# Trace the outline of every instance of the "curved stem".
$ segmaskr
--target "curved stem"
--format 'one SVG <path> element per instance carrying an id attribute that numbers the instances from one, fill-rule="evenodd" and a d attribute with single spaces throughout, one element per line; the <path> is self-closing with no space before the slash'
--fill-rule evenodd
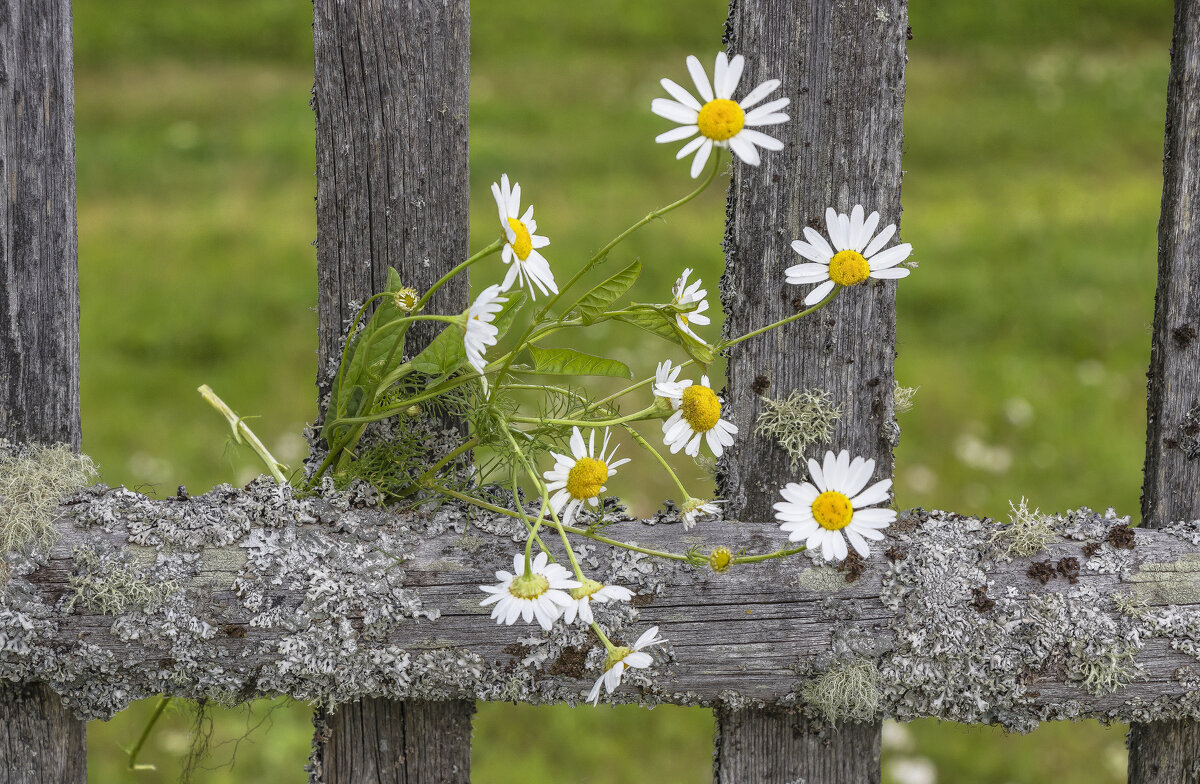
<path id="1" fill-rule="evenodd" d="M 630 422 L 653 418 L 661 413 L 656 406 L 651 407 L 623 417 L 619 417 L 606 420 L 578 420 L 511 416 L 506 419 L 510 421 L 525 424 L 568 426 L 596 428 L 620 425 Z"/>
<path id="2" fill-rule="evenodd" d="M 681 508 L 684 502 L 691 496 L 682 483 L 663 455 L 657 450 L 639 433 L 632 427 L 628 425 L 623 425 L 634 440 L 651 453 L 666 471 L 681 494 L 680 504 Z"/>
<path id="3" fill-rule="evenodd" d="M 498 239 L 457 265 L 440 278 L 421 298 L 413 309 L 419 312 L 436 291 L 450 279 L 476 262 L 500 250 L 504 243 L 504 239 Z"/>
<path id="4" fill-rule="evenodd" d="M 236 442 L 248 444 L 271 474 L 278 484 L 283 485 L 289 483 L 281 470 L 288 470 L 287 466 L 279 462 L 269 451 L 253 431 L 245 423 L 242 417 L 239 416 L 205 383 L 197 389 L 205 400 L 222 414 L 228 422 Z"/>
<path id="5" fill-rule="evenodd" d="M 430 481 L 435 473 L 449 462 L 455 458 L 471 449 L 479 443 L 479 437 L 473 437 L 443 457 L 427 470 L 420 475 L 417 480 L 417 485 L 423 485 Z"/>
<path id="6" fill-rule="evenodd" d="M 783 549 L 762 555 L 734 557 L 731 562 L 735 564 L 751 563 L 755 563 L 777 558 L 785 557 L 803 552 L 807 549 L 806 545 L 795 548 Z"/>
<path id="7" fill-rule="evenodd" d="M 713 156 L 713 162 L 707 177 L 695 190 L 662 208 L 650 212 L 644 217 L 630 226 L 611 240 L 592 256 L 558 292 L 548 299 L 546 303 L 534 317 L 516 344 L 518 350 L 524 343 L 529 335 L 561 297 L 589 271 L 609 254 L 615 246 L 652 220 L 659 218 L 691 201 L 701 194 L 713 182 L 720 167 L 722 156 L 718 148 Z M 507 359 L 500 371 L 499 378 L 506 373 L 516 353 L 515 349 Z"/>
<path id="8" fill-rule="evenodd" d="M 137 740 L 128 753 L 127 770 L 133 771 L 142 770 L 156 770 L 156 766 L 152 764 L 138 764 L 137 759 L 153 728 L 173 698 L 169 696 L 162 696 L 159 701 Z"/>
<path id="9" fill-rule="evenodd" d="M 764 333 L 811 314 L 823 308 L 835 298 L 843 290 L 842 286 L 835 285 L 834 289 L 823 299 L 815 305 L 804 310 L 733 339 L 720 344 L 719 348 L 726 348 L 731 347 L 751 338 Z"/>

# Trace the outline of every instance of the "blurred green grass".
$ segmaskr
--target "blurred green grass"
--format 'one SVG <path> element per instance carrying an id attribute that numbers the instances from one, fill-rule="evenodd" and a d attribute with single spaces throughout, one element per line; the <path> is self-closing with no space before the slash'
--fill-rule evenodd
<path id="1" fill-rule="evenodd" d="M 897 454 L 897 502 L 1000 516 L 1022 494 L 1046 511 L 1088 504 L 1136 515 L 1144 437 L 1144 374 L 1148 359 L 1171 10 L 1170 0 L 976 3 L 923 0 L 913 3 L 904 158 L 904 238 L 914 244 L 922 267 L 899 287 L 899 381 L 922 387 Z M 311 8 L 291 0 L 209 0 L 204 3 L 79 0 L 75 2 L 84 448 L 101 463 L 104 480 L 168 494 L 185 482 L 195 493 L 221 481 L 241 482 L 258 469 L 249 458 L 227 451 L 221 420 L 201 403 L 194 387 L 208 382 L 243 415 L 262 414 L 253 426 L 285 461 L 303 456 L 298 431 L 313 412 L 315 264 L 314 251 Z M 682 78 L 684 55 L 717 50 L 726 6 L 719 0 L 567 4 L 544 1 L 475 4 L 473 11 L 472 154 L 473 246 L 489 241 L 494 230 L 487 185 L 504 170 L 519 178 L 534 203 L 557 265 L 573 266 L 625 224 L 688 189 L 684 168 L 651 140 L 663 125 L 646 110 L 662 74 Z M 570 709 L 488 704 L 477 715 L 474 763 L 477 781 L 700 782 L 709 777 L 712 717 L 703 709 Z M 914 759 L 930 761 L 942 782 L 1083 784 L 1124 780 L 1122 730 L 1089 723 L 1049 725 L 1027 737 L 925 721 L 908 725 L 906 740 L 888 745 L 885 781 Z M 712 194 L 630 240 L 614 263 L 640 256 L 646 267 L 641 291 L 666 290 L 682 266 L 696 267 L 710 284 L 720 275 L 721 195 Z M 144 754 L 160 771 L 129 775 L 119 748 L 135 738 L 152 702 L 89 729 L 93 781 L 175 781 L 189 742 L 187 711 L 169 715 Z M 311 727 L 305 707 L 284 705 L 270 713 L 271 733 L 239 747 L 234 768 L 196 772 L 195 782 L 300 781 Z M 638 482 L 614 487 L 643 511 L 670 494 L 666 487 Z M 245 711 L 214 712 L 216 739 L 239 738 L 248 723 Z M 629 334 L 613 332 L 617 356 L 645 366 Z"/>

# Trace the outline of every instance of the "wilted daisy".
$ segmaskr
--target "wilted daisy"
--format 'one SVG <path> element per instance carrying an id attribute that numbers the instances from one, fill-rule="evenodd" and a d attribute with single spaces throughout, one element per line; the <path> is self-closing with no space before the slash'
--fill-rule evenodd
<path id="1" fill-rule="evenodd" d="M 682 507 L 682 520 L 685 530 L 690 530 L 701 517 L 717 515 L 721 512 L 717 502 L 708 502 L 698 499 L 688 497 Z"/>
<path id="2" fill-rule="evenodd" d="M 611 435 L 606 427 L 604 434 L 601 449 L 598 455 L 595 449 L 595 430 L 591 431 L 586 446 L 578 427 L 573 427 L 570 443 L 571 456 L 551 452 L 556 461 L 554 468 L 542 475 L 548 482 L 546 488 L 548 492 L 555 492 L 551 499 L 551 505 L 555 513 L 561 514 L 564 523 L 569 524 L 580 506 L 585 502 L 594 507 L 598 505 L 598 496 L 607 489 L 603 483 L 616 472 L 616 468 L 631 461 L 627 459 L 613 461 L 617 447 L 606 455 Z"/>
<path id="3" fill-rule="evenodd" d="M 481 606 L 495 604 L 490 616 L 498 622 L 512 625 L 519 616 L 527 623 L 536 620 L 545 630 L 549 630 L 567 607 L 573 607 L 576 603 L 567 592 L 580 586 L 579 582 L 571 578 L 570 571 L 558 564 L 548 563 L 548 555 L 543 551 L 531 560 L 529 573 L 525 572 L 525 555 L 519 552 L 513 557 L 514 573 L 503 570 L 494 573 L 500 583 L 479 588 L 490 595 L 481 602 Z"/>
<path id="4" fill-rule="evenodd" d="M 537 224 L 533 217 L 534 209 L 531 205 L 519 219 L 521 188 L 518 182 L 510 186 L 506 173 L 498 184 L 493 182 L 491 189 L 497 205 L 500 221 L 506 240 L 502 250 L 502 260 L 510 266 L 501 287 L 502 291 L 508 291 L 516 281 L 521 286 L 528 286 L 532 298 L 536 298 L 537 289 L 544 293 L 557 293 L 558 289 L 548 263 L 538 250 L 549 245 L 548 237 L 536 235 Z"/>
<path id="5" fill-rule="evenodd" d="M 634 594 L 628 589 L 620 586 L 608 585 L 589 579 L 585 578 L 582 585 L 570 591 L 569 595 L 575 601 L 564 609 L 563 617 L 566 624 L 571 624 L 578 619 L 580 623 L 590 625 L 594 620 L 591 607 L 591 603 L 604 603 L 610 601 L 630 601 Z"/>
<path id="6" fill-rule="evenodd" d="M 703 105 L 684 88 L 668 78 L 661 79 L 661 84 L 675 100 L 660 98 L 652 101 L 652 112 L 664 118 L 678 123 L 682 126 L 656 136 L 656 142 L 665 143 L 679 141 L 698 135 L 679 150 L 677 160 L 695 152 L 690 175 L 695 179 L 702 170 L 714 147 L 728 147 L 746 164 L 759 165 L 760 159 L 756 146 L 772 150 L 783 149 L 782 142 L 752 128 L 786 122 L 790 118 L 778 111 L 789 104 L 789 98 L 779 98 L 752 109 L 780 86 L 781 81 L 774 79 L 759 84 L 739 102 L 732 100 L 743 71 L 744 59 L 740 54 L 729 60 L 724 52 L 719 52 L 716 59 L 712 84 L 700 62 L 694 55 L 687 58 L 687 66 Z"/>
<path id="7" fill-rule="evenodd" d="M 699 303 L 694 310 L 676 313 L 676 321 L 681 330 L 700 341 L 705 342 L 689 327 L 693 324 L 706 325 L 710 324 L 710 318 L 702 314 L 710 307 L 706 299 L 707 291 L 701 288 L 702 280 L 698 278 L 689 285 L 687 281 L 688 276 L 694 271 L 690 268 L 686 268 L 674 284 L 672 305 L 687 306 L 695 303 Z"/>
<path id="8" fill-rule="evenodd" d="M 790 245 L 794 251 L 810 261 L 789 267 L 785 272 L 787 283 L 799 285 L 817 283 L 821 284 L 804 298 L 805 304 L 811 306 L 822 300 L 836 285 L 849 286 L 861 283 L 869 277 L 879 279 L 899 279 L 909 275 L 910 269 L 896 266 L 909 257 L 912 250 L 911 244 L 905 243 L 881 250 L 896 232 L 896 224 L 890 224 L 871 239 L 880 217 L 878 212 L 873 212 L 864 219 L 864 207 L 855 204 L 850 215 L 837 213 L 831 206 L 826 213 L 827 227 L 832 246 L 814 229 L 805 226 L 804 232 L 807 242 L 796 240 Z"/>
<path id="9" fill-rule="evenodd" d="M 688 456 L 697 456 L 702 438 L 706 440 L 713 454 L 720 458 L 725 447 L 732 445 L 738 428 L 729 421 L 721 419 L 722 399 L 712 390 L 708 376 L 702 376 L 701 383 L 685 386 L 677 384 L 666 397 L 671 400 L 678 410 L 662 424 L 664 443 L 671 448 L 673 454 L 683 449 Z"/>
<path id="10" fill-rule="evenodd" d="M 875 461 L 857 457 L 851 462 L 848 451 L 843 450 L 836 457 L 831 450 L 826 453 L 823 466 L 811 458 L 808 463 L 812 483 L 789 483 L 779 491 L 785 500 L 774 504 L 775 516 L 782 524 L 780 528 L 789 533 L 789 541 L 806 540 L 806 548 L 813 549 L 819 546 L 825 560 L 843 560 L 848 554 L 846 538 L 861 556 L 870 556 L 866 539 L 879 540 L 883 538 L 882 530 L 896 519 L 896 512 L 890 509 L 865 508 L 888 500 L 892 479 L 884 479 L 866 488 L 875 466 Z"/>
<path id="11" fill-rule="evenodd" d="M 482 375 L 486 367 L 483 354 L 487 346 L 494 346 L 497 342 L 498 329 L 491 323 L 502 309 L 503 304 L 507 302 L 507 298 L 499 296 L 502 292 L 499 285 L 491 285 L 484 290 L 469 308 L 465 325 L 464 346 L 468 362 Z"/>
<path id="12" fill-rule="evenodd" d="M 606 689 L 608 694 L 612 694 L 620 683 L 626 667 L 647 668 L 652 664 L 653 660 L 650 654 L 645 653 L 643 649 L 667 642 L 658 637 L 658 627 L 654 626 L 642 634 L 631 648 L 622 646 L 615 647 L 608 652 L 604 664 L 604 672 L 596 681 L 587 698 L 597 706 L 602 684 Z"/>

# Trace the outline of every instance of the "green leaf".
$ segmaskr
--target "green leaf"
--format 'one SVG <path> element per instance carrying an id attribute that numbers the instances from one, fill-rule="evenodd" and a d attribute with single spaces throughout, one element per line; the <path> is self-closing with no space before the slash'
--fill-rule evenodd
<path id="1" fill-rule="evenodd" d="M 533 346 L 528 347 L 534 363 L 533 372 L 539 374 L 565 375 L 602 376 L 632 378 L 632 373 L 626 365 L 616 360 L 595 356 L 564 348 L 544 349 Z"/>
<path id="2" fill-rule="evenodd" d="M 615 316 L 616 320 L 631 324 L 683 347 L 694 360 L 703 365 L 708 365 L 714 360 L 714 354 L 712 348 L 683 331 L 676 321 L 676 312 L 695 309 L 666 305 L 635 305 L 628 311 Z"/>
<path id="3" fill-rule="evenodd" d="M 641 261 L 635 261 L 620 272 L 597 285 L 575 303 L 572 310 L 578 310 L 585 325 L 594 323 L 611 304 L 627 292 L 638 279 L 642 270 Z"/>

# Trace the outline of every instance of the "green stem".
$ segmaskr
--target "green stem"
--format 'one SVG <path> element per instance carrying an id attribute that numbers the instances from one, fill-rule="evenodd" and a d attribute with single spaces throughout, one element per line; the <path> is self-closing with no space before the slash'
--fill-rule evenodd
<path id="1" fill-rule="evenodd" d="M 606 544 L 652 556 L 684 562 L 691 562 L 691 558 L 686 555 L 671 553 L 633 545 L 608 538 L 579 527 L 558 523 L 564 531 Z M 519 519 L 527 519 L 527 515 L 510 510 L 453 490 L 441 486 L 431 485 L 432 489 L 471 504 L 490 511 Z M 548 520 L 541 520 L 546 523 L 553 523 Z"/>
<path id="2" fill-rule="evenodd" d="M 413 309 L 419 312 L 436 291 L 459 272 L 468 268 L 473 264 L 491 254 L 499 251 L 503 247 L 504 241 L 501 237 L 492 243 L 465 260 L 450 270 L 437 281 L 433 285 L 421 298 Z"/>
<path id="3" fill-rule="evenodd" d="M 487 510 L 500 513 L 522 520 L 541 548 L 549 552 L 542 541 L 529 517 L 523 513 L 515 513 L 510 510 L 497 506 L 444 486 L 433 484 L 429 484 L 429 489 L 463 501 Z"/>
<path id="4" fill-rule="evenodd" d="M 642 446 L 652 454 L 669 475 L 677 488 L 681 494 L 680 504 L 681 508 L 691 495 L 686 489 L 662 454 L 655 449 L 642 435 L 629 425 L 624 425 L 625 428 L 634 440 Z"/>
<path id="5" fill-rule="evenodd" d="M 607 653 L 611 653 L 615 648 L 607 636 L 599 626 L 598 624 L 593 621 L 591 625 L 592 628 L 604 645 Z"/>
<path id="6" fill-rule="evenodd" d="M 559 299 L 589 271 L 609 254 L 615 246 L 651 221 L 657 219 L 695 199 L 713 182 L 720 167 L 722 158 L 719 148 L 713 156 L 713 162 L 708 175 L 702 183 L 692 192 L 660 209 L 653 210 L 612 239 L 587 261 L 559 291 L 551 297 L 534 317 L 516 344 L 518 351 L 532 332 Z M 516 354 L 515 349 L 509 356 L 500 371 L 498 378 L 503 378 Z"/>
<path id="7" fill-rule="evenodd" d="M 222 414 L 226 419 L 231 428 L 236 442 L 249 445 L 266 467 L 278 484 L 283 485 L 288 483 L 282 471 L 287 470 L 287 466 L 279 462 L 269 451 L 257 436 L 245 423 L 206 383 L 197 388 L 205 400 Z"/>
<path id="8" fill-rule="evenodd" d="M 737 564 L 762 562 L 770 559 L 786 557 L 803 552 L 807 549 L 805 545 L 795 548 L 783 549 L 770 553 L 753 556 L 746 556 L 736 557 L 732 559 L 732 563 Z"/>
<path id="9" fill-rule="evenodd" d="M 751 338 L 809 315 L 823 308 L 835 298 L 844 288 L 836 284 L 832 291 L 823 299 L 815 305 L 795 314 L 752 331 L 734 339 L 725 342 L 718 347 L 722 349 L 731 347 Z"/>
<path id="10" fill-rule="evenodd" d="M 137 759 L 153 728 L 172 699 L 170 696 L 162 696 L 159 701 L 154 711 L 148 720 L 140 736 L 128 754 L 127 769 L 131 771 L 144 770 L 156 770 L 156 766 L 152 764 L 138 764 Z"/>
<path id="11" fill-rule="evenodd" d="M 431 480 L 436 472 L 452 460 L 462 454 L 470 450 L 480 442 L 479 437 L 473 437 L 446 455 L 418 477 L 417 484 L 422 486 Z"/>
<path id="12" fill-rule="evenodd" d="M 622 417 L 605 420 L 577 420 L 513 416 L 507 417 L 508 421 L 526 424 L 551 425 L 569 427 L 573 426 L 578 427 L 599 428 L 620 425 L 630 422 L 660 417 L 661 413 L 655 405 L 638 412 Z"/>

